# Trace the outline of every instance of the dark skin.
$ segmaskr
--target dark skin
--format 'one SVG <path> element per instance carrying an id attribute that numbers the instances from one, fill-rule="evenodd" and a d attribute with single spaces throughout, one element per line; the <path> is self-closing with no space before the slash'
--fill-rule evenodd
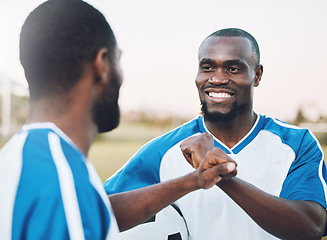
<path id="1" fill-rule="evenodd" d="M 206 126 L 213 135 L 231 148 L 249 132 L 255 121 L 256 116 L 252 108 L 253 88 L 259 85 L 263 69 L 261 65 L 256 66 L 249 40 L 239 37 L 211 37 L 202 44 L 199 51 L 199 71 L 196 81 L 201 101 L 206 101 L 210 112 L 228 113 L 234 101 L 240 105 L 246 103 L 247 108 L 241 112 L 232 120 L 227 122 L 221 121 L 213 122 L 205 121 Z M 213 138 L 207 134 L 203 134 L 188 138 L 180 145 L 185 157 L 192 166 L 196 168 L 203 160 L 209 161 L 211 166 L 234 164 L 234 170 L 226 174 L 220 175 L 221 179 L 216 185 L 228 195 L 234 201 L 260 226 L 268 232 L 281 239 L 294 239 L 298 240 L 321 239 L 326 223 L 326 210 L 316 202 L 288 200 L 271 195 L 236 177 L 236 163 L 221 149 L 213 147 Z M 221 89 L 221 86 L 227 86 L 228 90 Z M 219 95 L 208 92 L 223 93 Z M 235 63 L 230 65 L 231 58 Z M 238 62 L 243 64 L 234 64 Z"/>
<path id="2" fill-rule="evenodd" d="M 215 185 L 219 180 L 221 175 L 228 174 L 229 170 L 219 165 L 211 167 L 209 161 L 203 160 L 195 171 L 182 177 L 161 183 L 128 192 L 113 194 L 108 197 L 115 212 L 115 214 L 120 231 L 126 230 L 139 224 L 147 220 L 162 209 L 190 192 L 200 189 L 207 189 Z"/>
<path id="3" fill-rule="evenodd" d="M 231 111 L 231 107 L 234 103 L 240 106 L 246 106 L 242 113 L 237 115 L 234 119 L 228 121 L 212 122 L 206 121 L 206 125 L 212 134 L 218 138 L 231 148 L 243 137 L 247 134 L 252 127 L 256 119 L 256 114 L 252 111 L 253 103 L 252 105 L 253 90 L 254 86 L 258 86 L 260 82 L 263 70 L 262 65 L 257 65 L 255 56 L 250 43 L 248 39 L 233 37 L 212 37 L 205 40 L 202 44 L 199 50 L 199 67 L 197 76 L 195 81 L 197 86 L 201 102 L 205 101 L 207 103 L 209 112 L 217 112 L 223 114 L 227 114 Z M 217 97 L 210 97 L 209 92 L 219 94 L 224 94 L 227 96 Z"/>

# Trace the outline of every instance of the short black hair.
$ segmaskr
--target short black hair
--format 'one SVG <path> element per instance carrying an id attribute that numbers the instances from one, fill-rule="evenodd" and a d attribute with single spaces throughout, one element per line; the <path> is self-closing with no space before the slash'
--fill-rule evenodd
<path id="1" fill-rule="evenodd" d="M 50 94 L 66 93 L 77 83 L 83 72 L 85 64 L 91 62 L 95 58 L 98 51 L 102 48 L 108 48 L 108 58 L 111 64 L 114 60 L 117 43 L 113 32 L 105 18 L 97 9 L 85 2 L 80 0 L 50 0 L 45 2 L 32 11 L 27 18 L 22 28 L 20 36 L 20 60 L 25 72 L 26 78 L 29 84 L 31 99 L 36 99 L 42 96 L 46 96 Z"/>
<path id="2" fill-rule="evenodd" d="M 260 53 L 259 46 L 255 38 L 249 33 L 241 29 L 237 28 L 225 28 L 227 29 L 222 29 L 215 32 L 209 35 L 207 38 L 212 37 L 241 37 L 246 38 L 250 41 L 253 50 L 256 55 L 257 59 L 257 65 L 259 65 L 260 61 Z"/>

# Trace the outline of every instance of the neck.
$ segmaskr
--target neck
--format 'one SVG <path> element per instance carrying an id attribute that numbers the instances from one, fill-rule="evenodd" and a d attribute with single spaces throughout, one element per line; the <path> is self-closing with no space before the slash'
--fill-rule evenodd
<path id="1" fill-rule="evenodd" d="M 31 102 L 30 107 L 29 123 L 40 122 L 52 122 L 64 132 L 75 144 L 84 155 L 87 156 L 90 147 L 96 135 L 97 131 L 96 127 L 90 118 L 86 111 L 80 111 L 80 108 L 77 107 L 73 99 L 68 100 L 48 98 L 43 98 Z M 84 105 L 85 109 L 87 109 L 88 105 Z"/>
<path id="2" fill-rule="evenodd" d="M 205 123 L 207 128 L 213 135 L 227 146 L 231 148 L 239 142 L 252 128 L 257 118 L 257 114 L 252 111 L 250 113 L 244 114 L 238 116 L 232 120 L 226 121 L 216 121 L 214 122 L 205 120 Z"/>

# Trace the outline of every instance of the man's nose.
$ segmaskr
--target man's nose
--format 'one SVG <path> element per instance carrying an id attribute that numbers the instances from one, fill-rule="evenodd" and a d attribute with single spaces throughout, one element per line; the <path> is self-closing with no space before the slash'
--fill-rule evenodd
<path id="1" fill-rule="evenodd" d="M 226 84 L 230 81 L 229 80 L 228 76 L 221 71 L 216 71 L 218 72 L 213 73 L 209 79 L 209 83 L 216 84 L 214 85 Z"/>

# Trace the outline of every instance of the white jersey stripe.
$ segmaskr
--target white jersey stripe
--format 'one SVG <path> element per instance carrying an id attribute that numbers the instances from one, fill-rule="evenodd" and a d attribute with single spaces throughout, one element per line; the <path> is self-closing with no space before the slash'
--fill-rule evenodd
<path id="1" fill-rule="evenodd" d="M 8 240 L 12 238 L 12 226 L 13 212 L 16 195 L 21 173 L 22 167 L 22 151 L 26 138 L 28 134 L 25 132 L 19 135 L 15 135 L 7 144 L 1 152 L 0 157 L 0 173 L 1 179 L 6 181 L 0 181 L 1 195 L 4 197 L 0 197 L 0 239 Z M 9 161 L 3 161 L 5 160 L 11 160 Z"/>
<path id="2" fill-rule="evenodd" d="M 322 159 L 320 163 L 318 171 L 319 171 L 319 176 L 321 183 L 322 183 L 325 194 L 325 199 L 327 195 L 327 188 L 326 183 L 323 177 L 322 172 L 324 159 Z M 327 199 L 324 200 L 327 202 Z"/>
<path id="3" fill-rule="evenodd" d="M 37 123 L 33 123 L 26 125 L 25 124 L 22 128 L 22 130 L 27 131 L 33 129 L 51 129 L 58 135 L 71 145 L 80 151 L 73 141 L 59 128 L 53 123 L 51 122 L 41 122 Z"/>
<path id="4" fill-rule="evenodd" d="M 102 184 L 101 180 L 96 171 L 94 168 L 94 167 L 88 160 L 85 162 L 88 170 L 89 176 L 90 181 L 93 186 L 99 193 L 104 203 L 108 208 L 109 206 L 109 202 L 107 194 L 106 194 Z"/>
<path id="5" fill-rule="evenodd" d="M 119 232 L 118 226 L 112 210 L 112 208 L 108 197 L 105 191 L 102 183 L 100 178 L 97 173 L 93 165 L 88 161 L 86 161 L 86 165 L 88 170 L 90 181 L 94 188 L 97 190 L 101 197 L 109 212 L 110 218 L 110 227 L 107 233 L 106 239 L 109 239 L 109 235 L 110 237 L 113 233 L 110 232 Z"/>
<path id="6" fill-rule="evenodd" d="M 63 201 L 64 208 L 70 239 L 82 240 L 85 239 L 82 223 L 76 192 L 75 185 L 72 172 L 66 158 L 65 157 L 61 147 L 60 139 L 57 135 L 53 133 L 49 133 L 49 142 L 50 148 L 57 170 L 58 174 L 61 193 Z"/>
<path id="7" fill-rule="evenodd" d="M 292 129 L 301 129 L 297 126 L 285 123 L 275 118 L 271 117 L 270 117 L 275 123 L 283 127 L 289 128 Z"/>

